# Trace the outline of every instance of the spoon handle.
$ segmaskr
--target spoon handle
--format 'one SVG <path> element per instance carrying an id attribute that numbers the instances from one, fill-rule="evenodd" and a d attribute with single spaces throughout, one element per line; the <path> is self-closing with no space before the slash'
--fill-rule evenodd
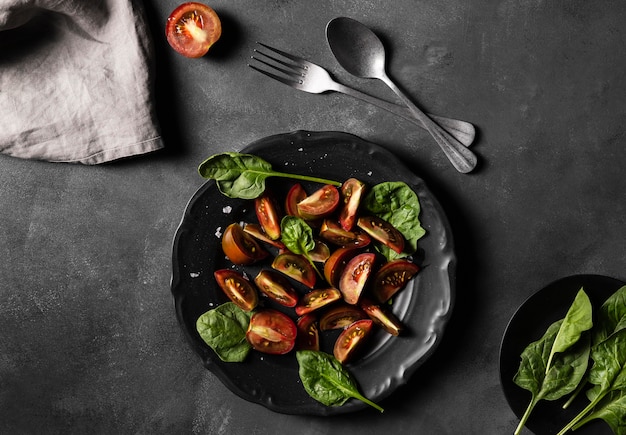
<path id="1" fill-rule="evenodd" d="M 413 114 L 408 108 L 374 97 L 352 88 L 339 83 L 332 85 L 333 90 L 353 97 L 374 105 L 414 123 L 423 129 L 427 129 L 425 125 L 418 119 Z M 426 115 L 431 118 L 441 127 L 466 147 L 470 146 L 473 142 L 475 138 L 475 128 L 471 123 L 464 121 L 428 114 Z"/>
<path id="2" fill-rule="evenodd" d="M 412 113 L 426 128 L 446 155 L 455 168 L 462 173 L 469 173 L 476 167 L 477 161 L 476 155 L 470 150 L 464 146 L 438 125 L 418 108 L 385 74 L 380 79 L 388 85 L 401 99 Z"/>

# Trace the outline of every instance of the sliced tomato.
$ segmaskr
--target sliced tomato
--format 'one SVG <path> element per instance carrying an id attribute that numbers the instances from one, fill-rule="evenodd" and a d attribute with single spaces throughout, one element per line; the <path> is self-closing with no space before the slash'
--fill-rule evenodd
<path id="1" fill-rule="evenodd" d="M 302 316 L 306 314 L 319 309 L 341 299 L 342 295 L 339 290 L 332 288 L 320 289 L 313 290 L 305 294 L 295 308 L 296 314 Z"/>
<path id="2" fill-rule="evenodd" d="M 270 254 L 258 244 L 255 239 L 246 233 L 238 223 L 233 223 L 228 226 L 224 232 L 221 241 L 222 249 L 229 260 L 235 264 L 242 265 L 248 265 L 267 257 Z"/>
<path id="3" fill-rule="evenodd" d="M 394 227 L 386 221 L 375 216 L 362 217 L 357 220 L 357 226 L 367 233 L 374 239 L 382 243 L 397 253 L 402 253 L 405 241 L 403 235 Z"/>
<path id="4" fill-rule="evenodd" d="M 296 324 L 297 328 L 297 334 L 296 346 L 298 350 L 309 350 L 320 351 L 320 344 L 318 324 L 317 317 L 312 313 L 308 313 L 298 319 Z"/>
<path id="5" fill-rule="evenodd" d="M 285 202 L 285 212 L 290 215 L 298 217 L 301 217 L 298 211 L 297 204 L 308 196 L 301 184 L 297 183 L 290 188 L 287 194 Z"/>
<path id="6" fill-rule="evenodd" d="M 363 194 L 365 190 L 365 184 L 359 180 L 354 178 L 350 178 L 343 183 L 341 189 L 341 197 L 343 202 L 343 206 L 339 216 L 339 220 L 342 228 L 347 231 L 351 231 L 355 223 L 357 211 Z"/>
<path id="7" fill-rule="evenodd" d="M 333 213 L 338 206 L 340 197 L 339 192 L 335 186 L 329 185 L 325 185 L 306 198 L 297 203 L 298 214 L 305 220 L 314 220 L 323 218 Z"/>
<path id="8" fill-rule="evenodd" d="M 364 247 L 370 244 L 371 240 L 368 235 L 360 231 L 348 231 L 344 229 L 337 223 L 329 219 L 325 219 L 320 228 L 319 235 L 325 240 L 335 245 L 345 247 L 349 246 L 354 247 Z"/>
<path id="9" fill-rule="evenodd" d="M 354 356 L 365 341 L 371 331 L 373 323 L 372 319 L 365 319 L 354 322 L 343 330 L 337 339 L 334 346 L 333 353 L 336 359 L 343 364 L 348 362 L 355 357 Z"/>
<path id="10" fill-rule="evenodd" d="M 215 42 L 220 38 L 222 30 L 221 22 L 216 12 L 211 8 L 204 4 L 196 2 L 188 2 L 180 5 L 171 13 L 167 20 L 166 27 L 166 37 L 168 42 L 174 50 L 184 56 L 192 58 L 196 58 L 204 56 Z"/>
<path id="11" fill-rule="evenodd" d="M 328 246 L 323 242 L 316 240 L 314 249 L 308 253 L 312 261 L 321 263 L 326 261 L 330 256 L 330 250 Z"/>
<path id="12" fill-rule="evenodd" d="M 363 310 L 353 305 L 344 304 L 342 303 L 330 308 L 321 315 L 319 323 L 320 329 L 324 331 L 335 329 L 343 329 L 358 320 L 367 318 L 367 316 Z"/>
<path id="13" fill-rule="evenodd" d="M 285 276 L 275 271 L 263 269 L 259 272 L 255 278 L 254 281 L 258 289 L 264 294 L 281 305 L 289 307 L 294 307 L 298 301 L 298 295 Z"/>
<path id="14" fill-rule="evenodd" d="M 267 236 L 259 224 L 248 223 L 243 226 L 243 230 L 257 240 L 261 241 L 270 245 L 278 249 L 285 249 L 285 245 L 279 240 L 273 240 Z"/>
<path id="15" fill-rule="evenodd" d="M 378 305 L 367 299 L 363 299 L 359 304 L 368 317 L 390 334 L 397 337 L 403 329 L 403 325 L 401 323 L 393 313 L 384 310 Z"/>
<path id="16" fill-rule="evenodd" d="M 378 302 L 383 303 L 387 301 L 399 291 L 406 286 L 407 282 L 420 271 L 420 267 L 414 263 L 403 259 L 399 259 L 388 262 L 380 268 L 373 278 L 372 289 L 372 295 Z"/>
<path id="17" fill-rule="evenodd" d="M 314 288 L 316 281 L 316 273 L 311 264 L 303 256 L 291 253 L 282 253 L 275 257 L 274 261 L 272 263 L 272 268 L 286 275 L 310 288 Z"/>
<path id="18" fill-rule="evenodd" d="M 366 252 L 357 255 L 350 260 L 346 265 L 339 281 L 339 288 L 346 302 L 353 305 L 357 303 L 359 299 L 367 281 L 373 270 L 375 259 L 375 254 Z"/>
<path id="19" fill-rule="evenodd" d="M 246 311 L 251 311 L 258 305 L 258 293 L 255 287 L 239 272 L 229 269 L 221 269 L 214 272 L 214 276 L 218 285 L 224 292 L 229 299 L 243 310 Z"/>
<path id="20" fill-rule="evenodd" d="M 279 239 L 281 234 L 281 227 L 280 225 L 281 215 L 276 202 L 273 196 L 270 192 L 266 191 L 255 199 L 255 212 L 260 225 L 263 230 L 268 237 L 273 240 Z"/>
<path id="21" fill-rule="evenodd" d="M 339 279 L 348 261 L 355 256 L 358 252 L 354 247 L 347 247 L 345 248 L 340 248 L 331 253 L 329 257 L 324 264 L 324 277 L 329 284 L 334 287 L 338 287 L 339 283 Z"/>
<path id="22" fill-rule="evenodd" d="M 283 313 L 272 309 L 264 309 L 258 311 L 252 315 L 246 335 L 248 341 L 254 349 L 264 353 L 273 354 L 285 354 L 292 350 L 295 344 L 297 333 L 296 325 L 290 317 Z"/>

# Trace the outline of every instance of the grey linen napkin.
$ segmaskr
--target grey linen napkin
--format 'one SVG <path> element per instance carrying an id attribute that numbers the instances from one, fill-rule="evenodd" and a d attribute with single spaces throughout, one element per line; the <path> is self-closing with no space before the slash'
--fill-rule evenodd
<path id="1" fill-rule="evenodd" d="M 154 111 L 151 43 L 141 7 L 133 0 L 0 0 L 0 152 L 19 158 L 90 164 L 96 164 L 153 151 L 163 147 Z"/>

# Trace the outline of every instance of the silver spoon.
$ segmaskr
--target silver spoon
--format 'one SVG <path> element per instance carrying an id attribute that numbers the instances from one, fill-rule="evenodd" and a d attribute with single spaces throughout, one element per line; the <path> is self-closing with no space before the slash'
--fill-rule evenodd
<path id="1" fill-rule="evenodd" d="M 330 48 L 340 65 L 351 74 L 363 78 L 376 78 L 388 85 L 401 99 L 413 114 L 426 128 L 458 171 L 462 173 L 467 173 L 473 170 L 477 163 L 477 157 L 473 152 L 464 146 L 444 130 L 418 108 L 395 84 L 387 75 L 385 68 L 385 50 L 383 44 L 373 31 L 356 20 L 345 17 L 340 17 L 332 20 L 327 24 L 326 35 Z"/>

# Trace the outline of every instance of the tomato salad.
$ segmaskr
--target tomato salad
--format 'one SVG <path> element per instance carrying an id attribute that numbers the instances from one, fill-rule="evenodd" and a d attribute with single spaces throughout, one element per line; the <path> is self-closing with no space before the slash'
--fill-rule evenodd
<path id="1" fill-rule="evenodd" d="M 254 350 L 271 354 L 286 354 L 293 350 L 320 350 L 321 332 L 339 330 L 333 349 L 334 356 L 341 364 L 353 361 L 376 326 L 395 336 L 401 334 L 404 327 L 388 308 L 388 302 L 419 272 L 420 267 L 410 260 L 406 252 L 411 252 L 403 233 L 388 221 L 372 213 L 362 203 L 367 191 L 365 183 L 353 178 L 345 181 L 340 188 L 325 184 L 309 194 L 296 182 L 281 201 L 268 189 L 253 200 L 257 222 L 230 224 L 223 232 L 221 244 L 225 257 L 237 267 L 214 271 L 216 282 L 231 302 L 250 315 L 245 337 Z M 254 264 L 261 267 L 254 277 L 248 278 L 245 267 Z M 389 251 L 396 255 L 385 256 Z"/>

